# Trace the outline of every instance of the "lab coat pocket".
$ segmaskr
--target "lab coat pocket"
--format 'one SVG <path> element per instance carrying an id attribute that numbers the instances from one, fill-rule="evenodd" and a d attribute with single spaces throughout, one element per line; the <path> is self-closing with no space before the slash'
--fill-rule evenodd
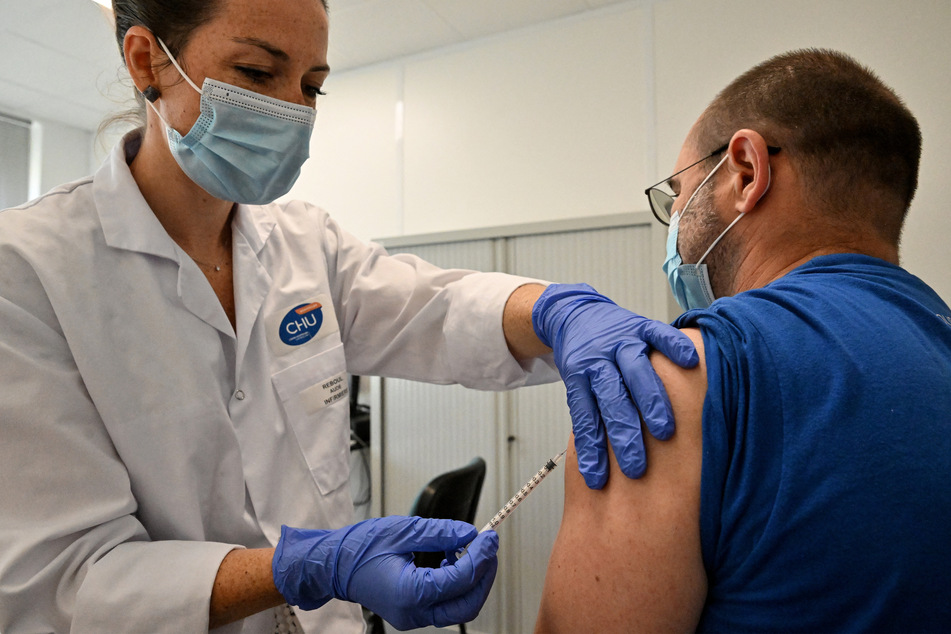
<path id="1" fill-rule="evenodd" d="M 349 480 L 349 391 L 345 357 L 342 343 L 332 348 L 272 375 L 272 382 L 282 403 L 287 420 L 296 437 L 311 473 L 321 493 L 327 495 Z"/>

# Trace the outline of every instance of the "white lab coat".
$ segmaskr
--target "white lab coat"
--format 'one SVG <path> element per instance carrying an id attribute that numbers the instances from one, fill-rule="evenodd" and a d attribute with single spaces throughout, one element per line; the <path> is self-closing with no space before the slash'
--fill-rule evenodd
<path id="1" fill-rule="evenodd" d="M 94 177 L 62 186 L 30 204 L 0 213 L 0 545 L 0 632 L 194 632 L 206 629 L 211 585 L 223 556 L 235 547 L 266 547 L 277 543 L 281 525 L 336 529 L 353 521 L 348 479 L 349 424 L 344 373 L 375 374 L 497 390 L 556 379 L 551 366 L 537 361 L 523 367 L 508 354 L 501 329 L 501 312 L 507 296 L 527 279 L 437 268 L 411 256 L 388 256 L 379 246 L 358 241 L 338 227 L 324 211 L 303 202 L 238 207 L 232 224 L 236 333 L 199 267 L 168 237 L 136 187 L 127 164 L 139 147 L 135 132 L 122 141 Z M 317 611 L 298 613 L 307 632 L 362 632 L 358 606 L 334 601 Z M 229 631 L 273 632 L 273 614 L 266 612 L 229 627 Z"/>

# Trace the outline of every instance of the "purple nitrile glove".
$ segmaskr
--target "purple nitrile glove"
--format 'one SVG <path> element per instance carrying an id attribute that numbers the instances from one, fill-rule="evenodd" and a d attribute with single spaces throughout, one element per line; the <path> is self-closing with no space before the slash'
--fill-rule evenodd
<path id="1" fill-rule="evenodd" d="M 487 597 L 497 571 L 498 535 L 492 530 L 478 535 L 474 526 L 463 522 L 412 517 L 392 516 L 367 520 L 338 530 L 309 530 L 284 527 L 271 564 L 275 583 L 287 602 L 306 610 L 318 608 L 333 598 L 356 602 L 373 611 L 398 629 L 403 630 L 432 625 L 439 627 L 471 621 L 477 616 Z M 417 568 L 414 564 L 413 551 L 453 552 L 463 549 L 468 543 L 468 548 L 459 560 L 446 561 L 439 569 Z"/>
<path id="2" fill-rule="evenodd" d="M 580 470 L 589 488 L 601 489 L 607 481 L 608 466 L 605 430 L 623 473 L 632 478 L 640 477 L 646 470 L 646 458 L 638 410 L 650 434 L 661 440 L 667 440 L 674 432 L 674 420 L 668 396 L 648 357 L 649 347 L 653 347 L 682 367 L 689 368 L 697 365 L 699 357 L 691 340 L 677 329 L 665 323 L 643 317 L 622 308 L 586 284 L 553 284 L 546 288 L 533 307 L 532 316 L 534 330 L 541 341 L 553 349 L 555 362 L 566 386 Z"/>

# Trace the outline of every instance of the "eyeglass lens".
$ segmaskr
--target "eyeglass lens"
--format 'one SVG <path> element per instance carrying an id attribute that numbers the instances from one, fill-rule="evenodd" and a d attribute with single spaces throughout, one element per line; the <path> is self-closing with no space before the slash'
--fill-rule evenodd
<path id="1" fill-rule="evenodd" d="M 674 200 L 671 195 L 655 187 L 648 190 L 648 196 L 651 207 L 654 214 L 657 219 L 664 224 L 669 224 L 671 212 Z"/>

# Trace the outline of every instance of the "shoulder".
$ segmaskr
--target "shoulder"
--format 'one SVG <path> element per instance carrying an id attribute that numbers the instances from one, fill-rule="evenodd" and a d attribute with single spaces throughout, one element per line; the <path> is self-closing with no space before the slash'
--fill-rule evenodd
<path id="1" fill-rule="evenodd" d="M 277 219 L 280 224 L 289 224 L 294 225 L 303 224 L 312 227 L 316 224 L 322 226 L 332 221 L 327 210 L 311 202 L 297 199 L 279 201 L 262 207 L 271 210 L 271 214 Z"/>
<path id="2" fill-rule="evenodd" d="M 612 451 L 609 456 L 611 471 L 605 488 L 597 492 L 587 488 L 579 472 L 572 447 L 565 471 L 566 487 L 564 516 L 550 561 L 538 623 L 537 632 L 672 630 L 696 628 L 706 595 L 706 580 L 700 546 L 700 482 L 702 451 L 701 414 L 706 388 L 703 342 L 698 329 L 687 329 L 686 334 L 697 345 L 701 360 L 700 366 L 686 371 L 655 352 L 650 358 L 670 396 L 675 415 L 676 433 L 667 441 L 657 441 L 644 431 L 648 468 L 642 479 L 629 479 L 620 471 Z"/>
<path id="3" fill-rule="evenodd" d="M 288 241 L 299 240 L 312 244 L 316 240 L 323 242 L 325 246 L 331 248 L 341 241 L 341 236 L 345 233 L 326 209 L 307 201 L 294 199 L 280 201 L 266 205 L 257 207 L 258 213 L 266 217 L 268 222 L 275 223 Z"/>
<path id="4" fill-rule="evenodd" d="M 667 389 L 668 394 L 674 407 L 675 419 L 679 422 L 682 416 L 678 416 L 678 408 L 687 408 L 696 405 L 697 397 L 701 406 L 706 389 L 706 351 L 702 334 L 700 329 L 695 327 L 687 327 L 680 330 L 693 342 L 696 347 L 700 362 L 695 368 L 685 369 L 675 364 L 656 350 L 652 352 L 650 357 L 652 365 Z M 683 414 L 687 414 L 686 409 Z"/>
<path id="5" fill-rule="evenodd" d="M 17 207 L 0 211 L 0 262 L 7 271 L 15 270 L 19 263 L 32 263 L 40 267 L 45 262 L 51 267 L 76 254 L 84 232 L 91 228 L 98 230 L 99 224 L 93 195 L 92 178 L 61 185 L 42 196 Z"/>
<path id="6" fill-rule="evenodd" d="M 98 226 L 92 192 L 92 178 L 63 185 L 38 198 L 20 206 L 0 211 L 0 299 L 5 310 L 24 311 L 36 317 L 53 329 L 58 331 L 57 320 L 48 295 L 50 285 L 61 285 L 56 281 L 77 273 L 76 261 L 88 256 L 88 250 L 81 236 L 84 226 Z"/>
<path id="7" fill-rule="evenodd" d="M 93 177 L 89 177 L 61 185 L 40 196 L 21 205 L 0 211 L 0 226 L 13 228 L 25 224 L 33 224 L 54 223 L 67 220 L 71 214 L 88 209 L 94 208 L 93 189 Z M 9 232 L 5 231 L 1 235 L 9 238 Z"/>

